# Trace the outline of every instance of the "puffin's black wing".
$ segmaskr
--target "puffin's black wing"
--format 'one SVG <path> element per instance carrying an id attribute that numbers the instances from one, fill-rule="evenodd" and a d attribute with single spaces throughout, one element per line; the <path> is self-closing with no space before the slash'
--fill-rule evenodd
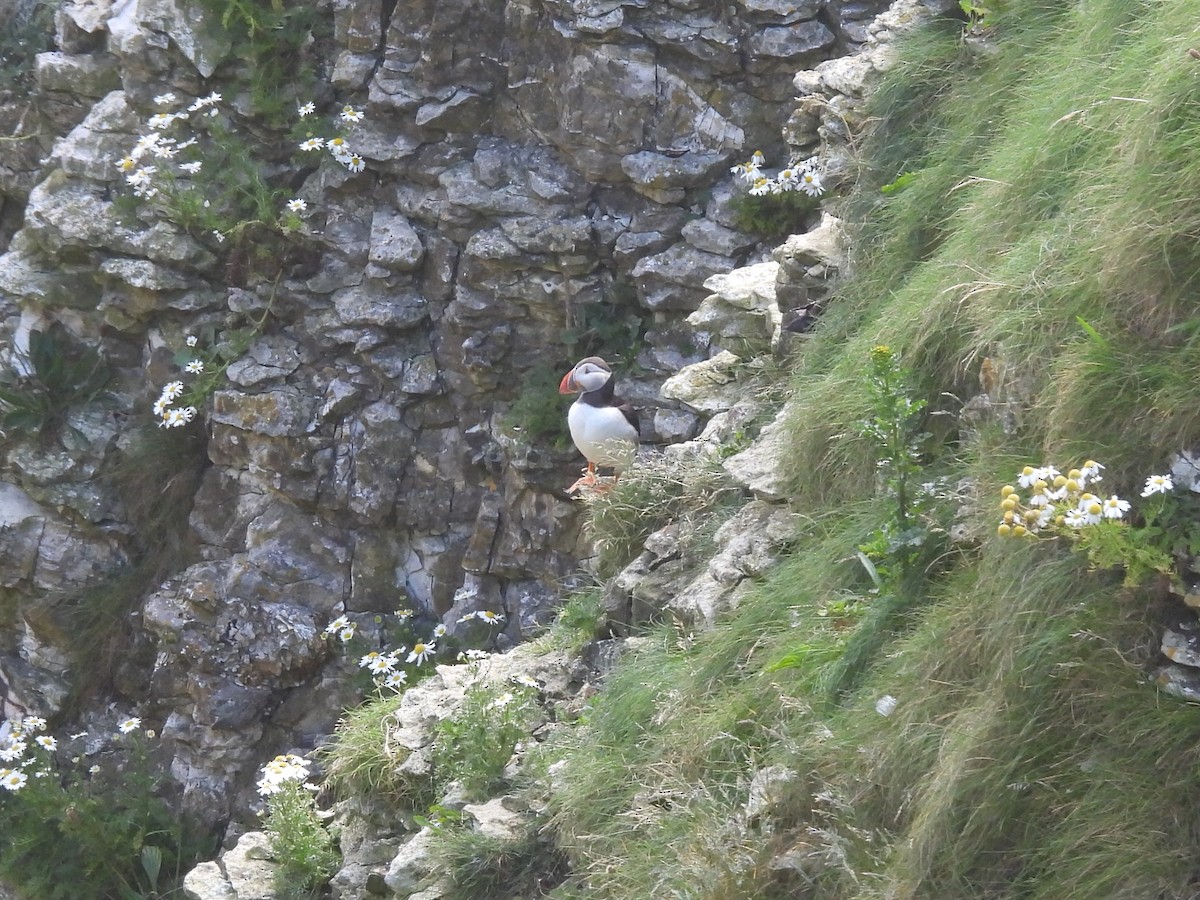
<path id="1" fill-rule="evenodd" d="M 614 403 L 626 419 L 640 435 L 640 424 L 639 415 L 636 409 L 630 404 L 614 397 Z"/>
<path id="2" fill-rule="evenodd" d="M 638 414 L 635 408 L 627 402 L 615 395 L 615 378 L 609 378 L 601 387 L 593 391 L 584 392 L 580 396 L 580 401 L 588 405 L 598 407 L 614 407 L 618 409 L 632 426 L 640 435 L 640 423 Z"/>

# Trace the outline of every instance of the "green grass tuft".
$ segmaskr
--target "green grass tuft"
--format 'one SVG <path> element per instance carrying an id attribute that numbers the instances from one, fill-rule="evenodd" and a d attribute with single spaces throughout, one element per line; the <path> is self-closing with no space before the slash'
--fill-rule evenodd
<path id="1" fill-rule="evenodd" d="M 428 779 L 415 780 L 398 770 L 409 757 L 409 750 L 394 745 L 390 739 L 403 694 L 372 699 L 361 706 L 346 711 L 339 722 L 332 741 L 320 752 L 326 768 L 326 783 L 340 797 L 372 798 L 381 796 L 414 809 L 423 809 L 433 801 L 433 783 Z"/>
<path id="2" fill-rule="evenodd" d="M 699 551 L 723 520 L 719 513 L 733 510 L 741 491 L 727 476 L 716 459 L 697 457 L 681 461 L 669 461 L 666 457 L 643 458 L 610 489 L 585 493 L 589 516 L 587 528 L 596 548 L 598 573 L 603 577 L 611 576 L 633 561 L 642 551 L 646 537 L 670 524 L 678 525 L 689 549 Z"/>
<path id="3" fill-rule="evenodd" d="M 534 822 L 511 837 L 505 838 L 477 832 L 467 828 L 445 828 L 431 851 L 434 860 L 433 867 L 446 887 L 445 900 L 503 900 L 518 896 L 530 900 L 541 897 L 563 880 L 566 869 L 566 860 Z"/>

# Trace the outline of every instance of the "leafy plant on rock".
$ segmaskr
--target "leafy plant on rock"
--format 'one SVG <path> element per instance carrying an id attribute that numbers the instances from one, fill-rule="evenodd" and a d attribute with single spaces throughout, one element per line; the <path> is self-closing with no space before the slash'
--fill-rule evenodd
<path id="1" fill-rule="evenodd" d="M 44 438 L 57 432 L 69 411 L 92 401 L 101 395 L 111 378 L 111 371 L 97 349 L 72 341 L 61 326 L 54 325 L 49 330 L 30 331 L 27 354 L 16 354 L 16 367 L 0 373 L 0 427 L 5 437 L 38 433 Z"/>
<path id="2" fill-rule="evenodd" d="M 275 891 L 280 900 L 303 900 L 319 895 L 322 887 L 336 871 L 340 858 L 331 836 L 318 814 L 313 795 L 300 781 L 291 780 L 280 783 L 277 790 L 268 797 L 268 813 L 264 823 L 275 859 Z"/>

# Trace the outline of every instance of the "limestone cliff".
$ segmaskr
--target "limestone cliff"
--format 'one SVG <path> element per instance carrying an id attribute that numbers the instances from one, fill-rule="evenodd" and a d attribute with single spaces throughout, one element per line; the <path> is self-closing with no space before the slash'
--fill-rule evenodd
<path id="1" fill-rule="evenodd" d="M 728 168 L 760 147 L 772 162 L 823 154 L 830 189 L 853 165 L 844 145 L 863 86 L 860 70 L 832 67 L 792 83 L 795 73 L 859 50 L 883 2 L 739 0 L 735 3 L 544 0 L 312 3 L 300 31 L 280 32 L 273 54 L 253 26 L 197 0 L 71 0 L 57 13 L 51 48 L 37 56 L 30 86 L 9 90 L 0 107 L 0 321 L 7 381 L 32 418 L 6 418 L 0 450 L 0 516 L 7 546 L 0 569 L 0 678 L 6 711 L 98 720 L 132 708 L 155 727 L 190 808 L 217 824 L 262 762 L 281 747 L 313 746 L 356 693 L 321 631 L 342 613 L 375 642 L 401 607 L 455 629 L 464 613 L 488 608 L 507 617 L 495 647 L 507 648 L 547 621 L 583 555 L 577 506 L 562 491 L 581 461 L 555 431 L 553 374 L 588 352 L 609 354 L 643 416 L 646 443 L 682 442 L 700 432 L 703 408 L 658 394 L 663 379 L 730 348 L 766 351 L 782 320 L 817 297 L 829 260 L 806 245 L 770 259 L 773 243 L 744 229 Z M 138 190 L 117 165 L 166 109 L 196 108 L 212 115 L 239 142 L 189 218 Z M 225 229 L 202 226 L 224 201 L 216 192 L 248 171 L 268 197 L 304 201 L 271 223 L 242 219 Z M 364 171 L 296 151 L 305 126 L 293 112 L 311 101 L 327 127 L 346 125 L 345 108 L 364 119 L 345 130 Z M 164 430 L 151 407 L 163 386 L 186 377 L 180 367 L 202 353 L 209 362 L 193 422 Z M 706 281 L 754 263 L 771 296 Z M 105 651 L 94 671 L 77 635 L 103 594 L 108 624 L 82 640 Z M 263 85 L 261 67 L 276 55 L 282 80 Z M 819 224 L 816 210 L 796 230 Z"/>

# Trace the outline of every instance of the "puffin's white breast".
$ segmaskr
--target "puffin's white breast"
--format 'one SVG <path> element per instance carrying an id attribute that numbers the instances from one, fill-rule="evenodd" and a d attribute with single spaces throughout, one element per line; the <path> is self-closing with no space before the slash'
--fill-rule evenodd
<path id="1" fill-rule="evenodd" d="M 619 472 L 628 468 L 635 457 L 639 438 L 638 433 L 618 407 L 599 407 L 576 401 L 568 410 L 568 425 L 574 444 L 587 459 L 599 466 L 613 467 Z"/>

